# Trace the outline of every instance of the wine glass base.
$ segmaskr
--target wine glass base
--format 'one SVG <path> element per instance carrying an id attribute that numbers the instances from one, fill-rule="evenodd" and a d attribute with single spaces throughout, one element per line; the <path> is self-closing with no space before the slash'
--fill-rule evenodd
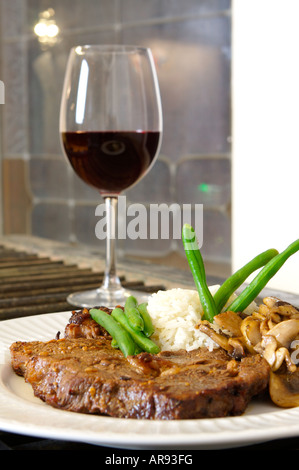
<path id="1" fill-rule="evenodd" d="M 120 288 L 111 292 L 104 288 L 96 289 L 72 293 L 67 298 L 68 303 L 74 306 L 84 308 L 104 307 L 113 308 L 119 305 L 124 306 L 125 302 L 128 297 L 132 295 L 136 298 L 138 303 L 147 302 L 149 295 L 141 291 L 130 290 L 128 289 Z"/>

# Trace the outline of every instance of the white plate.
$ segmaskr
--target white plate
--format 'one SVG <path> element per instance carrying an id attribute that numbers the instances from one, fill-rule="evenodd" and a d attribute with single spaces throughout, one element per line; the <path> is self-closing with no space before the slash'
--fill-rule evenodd
<path id="1" fill-rule="evenodd" d="M 58 330 L 62 332 L 71 313 L 64 312 L 27 317 L 0 322 L 0 430 L 26 435 L 80 442 L 125 449 L 216 449 L 236 447 L 281 438 L 299 435 L 299 408 L 287 409 L 279 409 L 270 403 L 254 401 L 250 404 L 245 414 L 241 416 L 213 419 L 161 421 L 122 419 L 73 413 L 52 408 L 34 396 L 30 385 L 26 384 L 23 378 L 16 376 L 10 365 L 9 346 L 14 341 L 48 340 L 54 338 Z"/>

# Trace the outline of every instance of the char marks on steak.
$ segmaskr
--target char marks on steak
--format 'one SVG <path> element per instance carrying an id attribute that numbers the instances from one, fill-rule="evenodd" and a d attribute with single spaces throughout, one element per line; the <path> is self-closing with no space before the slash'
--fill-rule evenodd
<path id="1" fill-rule="evenodd" d="M 97 337 L 70 337 L 69 325 L 76 319 L 73 315 L 65 331 L 65 338 L 42 342 L 17 342 L 11 345 L 12 366 L 16 373 L 25 377 L 26 381 L 31 384 L 35 395 L 53 407 L 76 412 L 99 414 L 122 418 L 165 419 L 185 419 L 223 417 L 242 414 L 253 397 L 263 392 L 267 388 L 269 377 L 269 367 L 265 360 L 258 355 L 246 357 L 239 361 L 234 360 L 221 348 L 212 351 L 202 348 L 188 352 L 184 350 L 173 352 L 165 351 L 155 355 L 144 353 L 125 358 L 119 350 L 111 347 L 111 338 L 102 334 L 100 330 Z M 83 315 L 77 324 L 85 323 L 85 328 L 92 318 Z"/>
<path id="2" fill-rule="evenodd" d="M 70 339 L 83 338 L 96 338 L 100 336 L 111 337 L 107 331 L 94 320 L 91 317 L 88 309 L 84 308 L 83 310 L 73 311 L 68 323 L 65 328 L 64 335 L 65 337 Z M 105 307 L 98 307 L 105 312 L 111 315 L 112 309 Z"/>

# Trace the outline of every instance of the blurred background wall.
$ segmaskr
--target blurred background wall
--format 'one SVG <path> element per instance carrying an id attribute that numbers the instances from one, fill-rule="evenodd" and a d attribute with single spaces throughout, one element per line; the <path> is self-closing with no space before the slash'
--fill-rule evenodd
<path id="1" fill-rule="evenodd" d="M 95 237 L 95 208 L 101 201 L 97 193 L 82 183 L 71 170 L 62 153 L 59 138 L 58 123 L 61 92 L 67 58 L 71 47 L 80 44 L 136 44 L 151 48 L 155 59 L 161 91 L 164 121 L 164 135 L 160 155 L 151 172 L 137 185 L 126 193 L 128 202 L 155 203 L 204 204 L 203 254 L 210 271 L 229 272 L 231 262 L 231 2 L 226 0 L 0 0 L 0 78 L 5 84 L 5 105 L 1 106 L 2 206 L 1 229 L 4 234 L 27 234 L 70 243 L 82 243 L 101 250 L 105 245 Z M 121 241 L 118 248 L 122 256 L 134 256 L 167 261 L 176 265 L 184 265 L 185 261 L 180 241 L 156 240 L 132 240 Z"/>

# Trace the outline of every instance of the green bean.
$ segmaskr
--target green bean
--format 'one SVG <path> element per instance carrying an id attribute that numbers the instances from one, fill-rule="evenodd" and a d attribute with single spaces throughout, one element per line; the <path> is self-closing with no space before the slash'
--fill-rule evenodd
<path id="1" fill-rule="evenodd" d="M 237 312 L 241 312 L 254 300 L 269 281 L 277 272 L 283 265 L 288 259 L 288 258 L 299 250 L 299 239 L 288 246 L 285 250 L 278 254 L 267 263 L 251 282 L 237 298 L 228 306 L 226 310 L 231 310 Z"/>
<path id="2" fill-rule="evenodd" d="M 134 355 L 136 355 L 142 352 L 143 352 L 142 348 L 135 343 L 135 350 Z"/>
<path id="3" fill-rule="evenodd" d="M 229 277 L 224 282 L 216 292 L 214 295 L 214 300 L 219 314 L 231 296 L 246 280 L 253 272 L 262 267 L 275 256 L 278 254 L 278 251 L 274 249 L 269 249 L 259 254 Z"/>
<path id="4" fill-rule="evenodd" d="M 143 319 L 140 314 L 137 307 L 137 301 L 135 297 L 133 296 L 129 296 L 126 300 L 124 308 L 124 311 L 127 317 L 129 322 L 135 330 L 142 331 L 144 327 L 144 323 Z"/>
<path id="5" fill-rule="evenodd" d="M 111 314 L 114 319 L 121 324 L 124 329 L 128 332 L 138 346 L 143 350 L 153 354 L 157 354 L 160 350 L 160 349 L 153 341 L 148 338 L 141 332 L 134 329 L 129 322 L 128 319 L 121 308 L 115 307 Z"/>
<path id="6" fill-rule="evenodd" d="M 199 296 L 204 313 L 203 318 L 211 322 L 212 322 L 214 317 L 217 313 L 216 305 L 213 297 L 207 285 L 205 270 L 203 261 L 196 239 L 194 229 L 188 224 L 184 224 L 182 231 L 182 239 L 186 256 L 188 261 Z"/>
<path id="7" fill-rule="evenodd" d="M 119 349 L 119 347 L 117 341 L 113 338 L 112 337 L 111 346 L 112 348 Z"/>
<path id="8" fill-rule="evenodd" d="M 138 305 L 138 310 L 143 319 L 144 325 L 143 331 L 146 336 L 149 337 L 154 333 L 154 329 L 151 318 L 148 312 L 147 308 L 147 304 L 146 302 Z"/>
<path id="9" fill-rule="evenodd" d="M 105 328 L 115 341 L 125 357 L 135 354 L 135 345 L 133 340 L 128 332 L 110 315 L 103 311 L 99 309 L 91 309 L 89 312 L 92 318 L 104 328 Z"/>

